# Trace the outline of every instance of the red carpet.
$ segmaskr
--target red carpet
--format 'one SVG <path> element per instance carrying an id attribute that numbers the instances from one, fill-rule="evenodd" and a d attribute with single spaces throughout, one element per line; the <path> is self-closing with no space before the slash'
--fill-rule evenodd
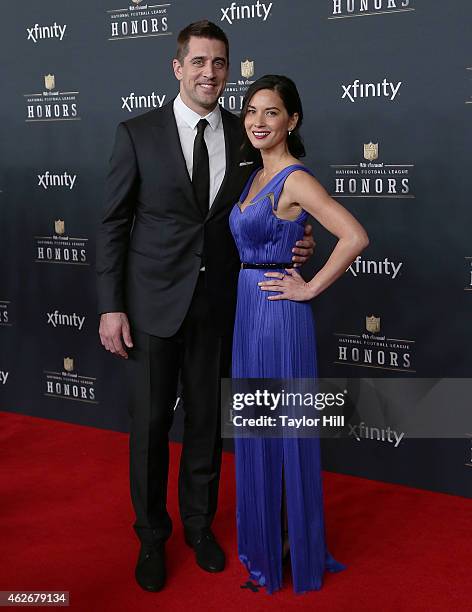
<path id="1" fill-rule="evenodd" d="M 73 610 L 92 612 L 112 611 L 183 610 L 294 610 L 341 611 L 416 610 L 420 611 L 470 610 L 472 597 L 471 561 L 472 503 L 467 499 L 324 472 L 324 486 L 329 548 L 337 559 L 348 565 L 348 570 L 338 574 L 328 574 L 322 591 L 294 596 L 288 577 L 286 588 L 273 596 L 240 588 L 247 578 L 236 556 L 233 462 L 232 454 L 225 454 L 221 479 L 219 512 L 213 528 L 227 553 L 227 569 L 221 574 L 209 575 L 196 567 L 192 552 L 184 543 L 176 502 L 176 477 L 180 446 L 173 443 L 169 498 L 174 532 L 167 545 L 168 584 L 161 593 L 145 593 L 135 584 L 133 574 L 139 544 L 131 528 L 133 518 L 128 489 L 128 437 L 124 434 L 9 413 L 1 413 L 1 524 L 0 590 L 68 590 Z"/>

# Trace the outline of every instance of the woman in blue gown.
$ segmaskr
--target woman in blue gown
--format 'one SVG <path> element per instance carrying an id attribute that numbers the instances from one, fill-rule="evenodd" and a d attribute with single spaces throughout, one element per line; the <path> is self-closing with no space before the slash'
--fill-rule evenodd
<path id="1" fill-rule="evenodd" d="M 310 302 L 337 279 L 368 244 L 368 238 L 363 228 L 348 211 L 330 197 L 308 169 L 298 161 L 305 151 L 298 132 L 304 116 L 296 85 L 287 77 L 268 75 L 258 80 L 249 88 L 244 101 L 241 117 L 245 132 L 245 146 L 253 146 L 261 152 L 263 166 L 253 172 L 230 216 L 230 225 L 242 262 L 238 285 L 238 298 L 234 333 L 232 378 L 316 378 L 317 370 L 314 322 Z M 328 553 L 325 538 L 319 438 L 236 437 L 235 442 L 237 502 L 238 552 L 251 577 L 271 593 L 282 587 L 282 565 L 285 549 L 289 546 L 294 591 L 300 593 L 321 588 L 325 570 L 339 571 L 345 568 Z M 339 239 L 324 267 L 308 283 L 290 266 L 292 245 L 303 237 L 305 223 L 309 213 Z M 287 534 L 283 539 L 285 522 Z"/>

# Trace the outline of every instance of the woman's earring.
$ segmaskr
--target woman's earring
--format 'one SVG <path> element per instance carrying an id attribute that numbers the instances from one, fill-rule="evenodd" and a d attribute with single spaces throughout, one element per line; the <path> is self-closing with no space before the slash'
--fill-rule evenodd
<path id="1" fill-rule="evenodd" d="M 288 135 L 290 136 L 292 132 L 291 130 L 288 130 Z"/>

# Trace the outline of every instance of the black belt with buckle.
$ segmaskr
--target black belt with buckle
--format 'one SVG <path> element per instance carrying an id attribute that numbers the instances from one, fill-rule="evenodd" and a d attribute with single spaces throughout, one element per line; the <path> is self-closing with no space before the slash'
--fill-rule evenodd
<path id="1" fill-rule="evenodd" d="M 294 262 L 286 263 L 282 262 L 270 263 L 253 263 L 241 262 L 241 269 L 275 269 L 294 268 Z"/>

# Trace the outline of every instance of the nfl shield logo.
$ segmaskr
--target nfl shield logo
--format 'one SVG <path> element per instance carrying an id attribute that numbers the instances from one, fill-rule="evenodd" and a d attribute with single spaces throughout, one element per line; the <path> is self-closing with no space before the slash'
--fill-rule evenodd
<path id="1" fill-rule="evenodd" d="M 376 317 L 373 315 L 369 316 L 366 316 L 366 330 L 371 333 L 378 333 L 380 330 L 380 317 Z"/>
<path id="2" fill-rule="evenodd" d="M 45 88 L 48 90 L 53 90 L 55 87 L 55 76 L 50 74 L 44 76 Z"/>
<path id="3" fill-rule="evenodd" d="M 378 143 L 373 143 L 371 142 L 367 144 L 364 144 L 364 158 L 369 161 L 372 161 L 378 158 Z"/>
<path id="4" fill-rule="evenodd" d="M 55 220 L 55 233 L 58 235 L 63 235 L 65 232 L 65 225 L 63 220 Z"/>
<path id="5" fill-rule="evenodd" d="M 247 59 L 245 61 L 241 61 L 241 73 L 242 77 L 248 79 L 254 76 L 254 61 L 251 61 Z"/>
<path id="6" fill-rule="evenodd" d="M 74 362 L 73 358 L 67 357 L 65 357 L 63 361 L 64 365 L 64 369 L 68 372 L 72 372 L 74 368 Z"/>

